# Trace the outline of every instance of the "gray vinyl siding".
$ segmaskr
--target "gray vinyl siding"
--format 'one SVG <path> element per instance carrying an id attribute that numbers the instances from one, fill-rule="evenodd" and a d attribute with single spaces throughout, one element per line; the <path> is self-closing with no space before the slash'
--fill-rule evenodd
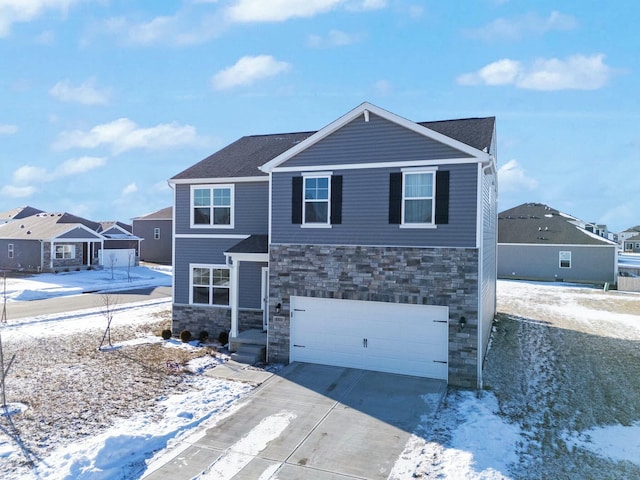
<path id="1" fill-rule="evenodd" d="M 75 228 L 70 231 L 58 236 L 57 239 L 84 239 L 98 241 L 102 238 L 97 234 L 93 234 L 83 229 L 79 228 Z"/>
<path id="2" fill-rule="evenodd" d="M 190 196 L 191 186 L 187 184 L 177 184 L 175 192 L 175 204 L 176 234 L 266 234 L 268 230 L 268 197 L 269 193 L 268 182 L 236 183 L 234 189 L 234 228 L 190 228 L 190 209 L 191 201 Z"/>
<path id="3" fill-rule="evenodd" d="M 446 159 L 468 157 L 469 155 L 370 113 L 369 122 L 365 122 L 364 117 L 360 116 L 341 128 L 284 163 L 282 167 L 313 166 L 330 166 L 334 164 L 358 164 L 374 162 L 384 162 L 410 160 Z"/>
<path id="4" fill-rule="evenodd" d="M 140 260 L 142 261 L 171 264 L 172 250 L 172 220 L 133 220 L 133 234 L 143 239 L 140 243 Z M 154 233 L 155 228 L 160 228 L 160 238 L 155 240 Z"/>
<path id="5" fill-rule="evenodd" d="M 33 272 L 38 271 L 38 267 L 42 268 L 41 261 L 41 242 L 36 240 L 21 240 L 17 239 L 5 240 L 0 240 L 0 269 L 15 270 L 23 270 Z M 14 253 L 13 258 L 8 258 L 8 245 L 13 243 L 14 249 Z"/>
<path id="6" fill-rule="evenodd" d="M 606 282 L 615 283 L 617 277 L 615 272 L 617 259 L 616 246 L 552 245 L 548 246 L 543 245 L 498 244 L 498 277 L 503 278 L 574 282 L 602 284 Z M 559 251 L 571 251 L 571 268 L 559 268 L 559 255 Z"/>
<path id="7" fill-rule="evenodd" d="M 328 228 L 308 228 L 292 223 L 292 177 L 301 174 L 286 172 L 272 174 L 272 219 L 271 243 L 395 246 L 463 247 L 476 247 L 477 187 L 477 163 L 440 166 L 439 170 L 450 170 L 449 223 L 432 228 L 402 228 L 398 225 L 389 224 L 389 177 L 391 172 L 400 172 L 399 168 L 384 168 L 334 171 L 334 175 L 343 175 L 342 223 Z"/>
<path id="8" fill-rule="evenodd" d="M 491 333 L 492 324 L 496 311 L 496 288 L 497 266 L 497 202 L 496 175 L 492 173 L 487 175 L 482 174 L 482 256 L 480 260 L 482 264 L 481 295 L 481 301 L 482 343 L 482 355 L 486 353 Z"/>
<path id="9" fill-rule="evenodd" d="M 261 291 L 262 275 L 262 267 L 266 267 L 268 263 L 246 262 L 241 262 L 240 267 L 239 282 L 240 286 L 239 299 L 239 307 L 243 308 L 262 309 Z"/>

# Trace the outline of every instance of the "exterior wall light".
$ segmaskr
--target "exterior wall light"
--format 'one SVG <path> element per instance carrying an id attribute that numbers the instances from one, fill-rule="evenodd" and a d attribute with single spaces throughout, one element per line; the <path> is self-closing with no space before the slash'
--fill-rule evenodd
<path id="1" fill-rule="evenodd" d="M 462 316 L 459 321 L 459 328 L 461 332 L 465 327 L 466 325 L 466 317 Z"/>
<path id="2" fill-rule="evenodd" d="M 279 314 L 281 310 L 281 303 L 278 303 L 275 308 L 276 315 L 277 314 Z"/>

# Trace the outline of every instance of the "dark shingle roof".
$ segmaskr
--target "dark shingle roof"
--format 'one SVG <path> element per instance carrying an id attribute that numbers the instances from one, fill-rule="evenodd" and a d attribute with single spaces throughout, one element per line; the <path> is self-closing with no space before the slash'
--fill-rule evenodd
<path id="1" fill-rule="evenodd" d="M 268 235 L 252 235 L 247 238 L 241 241 L 227 250 L 226 253 L 268 253 Z"/>
<path id="2" fill-rule="evenodd" d="M 132 220 L 172 220 L 173 209 L 174 208 L 170 206 L 148 214 L 133 218 Z"/>
<path id="3" fill-rule="evenodd" d="M 226 178 L 260 176 L 267 176 L 258 168 L 317 132 L 312 131 L 291 133 L 247 136 L 241 138 L 178 174 L 174 176 L 171 180 L 217 178 Z M 495 116 L 484 118 L 474 118 L 418 123 L 421 125 L 480 150 L 490 148 L 493 136 L 495 121 Z"/>
<path id="4" fill-rule="evenodd" d="M 505 244 L 592 245 L 615 245 L 611 241 L 591 233 L 571 222 L 580 222 L 576 218 L 558 211 L 546 205 L 538 203 L 527 203 L 502 212 L 498 216 L 498 243 Z"/>
<path id="5" fill-rule="evenodd" d="M 24 218 L 41 213 L 44 211 L 33 207 L 27 206 L 23 206 L 25 207 L 20 207 L 9 210 L 8 211 L 0 212 L 0 222 L 5 221 L 15 220 Z"/>
<path id="6" fill-rule="evenodd" d="M 314 132 L 299 132 L 297 133 L 247 136 L 243 137 L 173 177 L 172 180 L 203 178 L 262 176 L 268 175 L 257 168 L 311 136 Z"/>

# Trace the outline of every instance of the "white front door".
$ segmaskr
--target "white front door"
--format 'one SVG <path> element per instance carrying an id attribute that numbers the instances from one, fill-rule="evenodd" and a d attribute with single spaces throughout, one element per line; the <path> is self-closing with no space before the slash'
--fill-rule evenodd
<path id="1" fill-rule="evenodd" d="M 263 316 L 263 330 L 267 330 L 268 326 L 269 312 L 269 271 L 268 267 L 262 267 L 262 273 L 261 292 Z"/>

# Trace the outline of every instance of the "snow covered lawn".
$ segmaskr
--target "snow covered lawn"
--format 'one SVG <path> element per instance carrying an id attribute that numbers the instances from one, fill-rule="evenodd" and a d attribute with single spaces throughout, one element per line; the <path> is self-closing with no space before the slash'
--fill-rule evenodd
<path id="1" fill-rule="evenodd" d="M 477 479 L 509 479 L 640 478 L 640 295 L 610 292 L 583 286 L 502 281 L 498 285 L 498 317 L 485 367 L 485 389 L 481 394 L 450 388 L 435 420 L 427 415 L 395 465 L 388 480 L 419 478 Z M 112 338 L 115 348 L 96 351 L 107 321 L 99 308 L 75 314 L 11 321 L 1 328 L 5 360 L 16 354 L 7 382 L 7 399 L 15 413 L 9 417 L 0 417 L 0 470 L 2 478 L 47 479 L 138 479 L 148 463 L 197 429 L 214 423 L 235 408 L 252 387 L 211 378 L 201 373 L 226 358 L 210 350 L 159 339 L 160 330 L 169 326 L 170 300 L 120 306 L 114 314 Z M 39 290 L 36 284 L 12 285 L 12 299 L 37 296 L 26 292 Z M 57 275 L 44 290 L 63 294 L 68 289 Z M 425 412 L 437 407 L 439 399 L 424 395 Z M 152 281 L 147 273 L 141 272 L 140 281 Z M 90 288 L 101 289 L 99 279 Z M 278 479 L 275 471 L 269 480 Z"/>

